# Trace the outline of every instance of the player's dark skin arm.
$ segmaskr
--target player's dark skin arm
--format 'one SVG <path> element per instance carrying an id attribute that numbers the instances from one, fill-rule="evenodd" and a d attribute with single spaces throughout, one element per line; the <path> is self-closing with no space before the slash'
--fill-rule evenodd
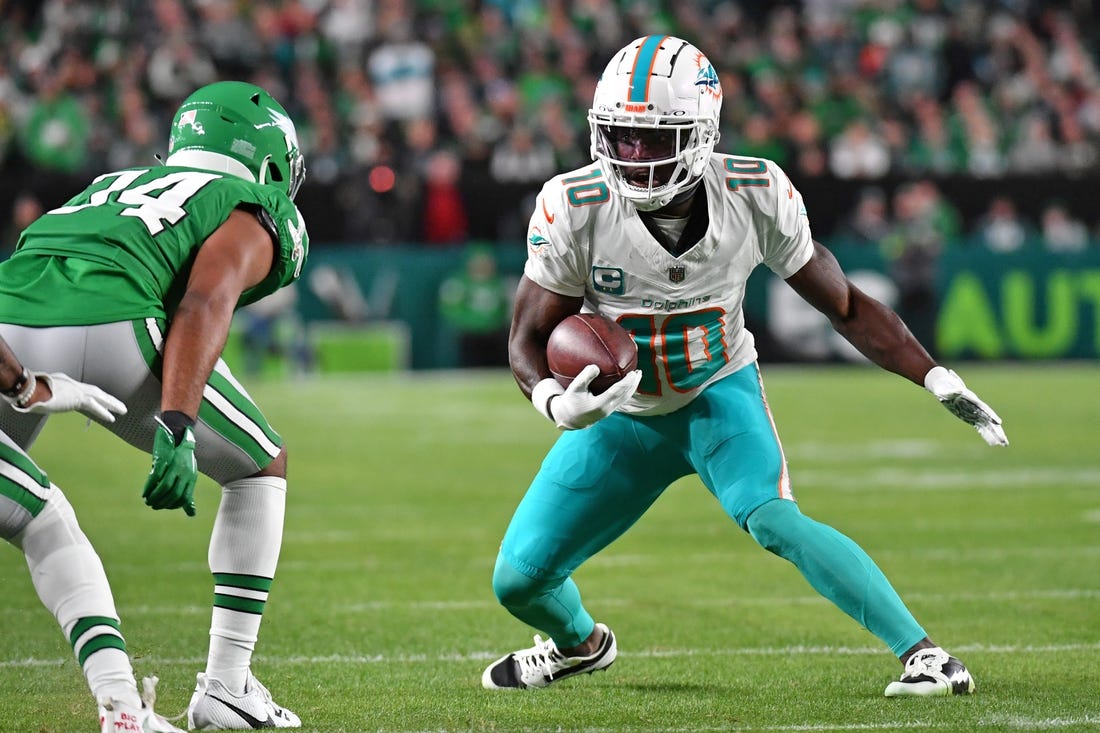
<path id="1" fill-rule="evenodd" d="M 193 418 L 197 417 L 205 385 L 225 346 L 236 305 L 242 293 L 260 283 L 271 271 L 275 256 L 275 248 L 271 235 L 252 213 L 237 209 L 201 246 L 193 264 L 186 291 L 172 319 L 164 348 L 161 409 L 179 411 Z M 285 451 L 263 473 L 281 474 L 285 461 Z"/>
<path id="2" fill-rule="evenodd" d="M 815 252 L 809 261 L 786 281 L 800 296 L 829 318 L 833 328 L 875 364 L 923 387 L 925 374 L 937 364 L 893 310 L 862 292 L 849 281 L 831 252 L 819 243 L 814 242 Z"/>
<path id="3" fill-rule="evenodd" d="M 786 281 L 800 296 L 828 317 L 835 330 L 878 366 L 907 378 L 917 384 L 923 386 L 924 375 L 937 364 L 893 310 L 862 292 L 849 281 L 831 252 L 819 243 L 814 242 L 815 252 L 809 261 Z M 918 650 L 937 646 L 930 638 L 926 637 L 900 655 L 903 664 Z"/>
<path id="4" fill-rule="evenodd" d="M 22 375 L 24 366 L 11 349 L 7 342 L 0 338 L 0 390 L 8 391 L 12 388 Z M 28 405 L 49 400 L 52 396 L 52 392 L 45 380 L 37 380 L 31 398 L 27 403 Z"/>
<path id="5" fill-rule="evenodd" d="M 580 312 L 584 298 L 564 296 L 545 289 L 523 276 L 517 289 L 508 343 L 509 361 L 513 375 L 522 392 L 530 399 L 532 391 L 538 382 L 551 376 L 546 357 L 546 347 L 549 337 L 555 326 L 568 316 Z"/>

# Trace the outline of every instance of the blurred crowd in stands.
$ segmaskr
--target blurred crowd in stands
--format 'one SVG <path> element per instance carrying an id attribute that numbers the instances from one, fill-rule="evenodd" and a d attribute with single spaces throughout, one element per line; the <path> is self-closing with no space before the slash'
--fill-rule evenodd
<path id="1" fill-rule="evenodd" d="M 688 38 L 708 54 L 725 90 L 720 151 L 769 158 L 782 165 L 804 192 L 817 238 L 864 242 L 887 249 L 960 242 L 1006 251 L 1032 246 L 1067 252 L 1094 246 L 1100 233 L 1100 209 L 1092 203 L 1100 158 L 1100 29 L 1091 0 L 805 0 L 796 3 L 753 0 L 134 0 L 0 2 L 0 192 L 7 250 L 22 225 L 105 170 L 148 163 L 164 151 L 172 111 L 193 88 L 219 78 L 244 78 L 270 89 L 297 121 L 309 171 L 299 199 L 315 242 L 423 243 L 442 247 L 478 240 L 522 241 L 534 194 L 551 175 L 589 162 L 586 113 L 601 68 L 618 48 L 642 34 L 669 33 Z"/>

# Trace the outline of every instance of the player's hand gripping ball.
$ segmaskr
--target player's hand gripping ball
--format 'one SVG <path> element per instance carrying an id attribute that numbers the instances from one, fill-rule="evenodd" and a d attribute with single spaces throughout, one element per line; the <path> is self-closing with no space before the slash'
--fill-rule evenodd
<path id="1" fill-rule="evenodd" d="M 599 374 L 588 387 L 592 394 L 599 394 L 634 370 L 637 364 L 637 346 L 628 332 L 612 319 L 595 313 L 578 313 L 567 317 L 554 329 L 549 338 L 547 346 L 548 365 L 554 377 L 566 389 L 576 376 L 589 364 L 595 364 L 599 369 Z"/>

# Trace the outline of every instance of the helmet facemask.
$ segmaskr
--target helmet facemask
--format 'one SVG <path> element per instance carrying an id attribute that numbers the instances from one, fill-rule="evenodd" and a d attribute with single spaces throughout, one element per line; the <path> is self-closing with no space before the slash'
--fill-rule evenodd
<path id="1" fill-rule="evenodd" d="M 681 192 L 694 186 L 700 178 L 714 144 L 716 130 L 708 131 L 708 120 L 678 121 L 672 123 L 635 117 L 627 121 L 620 116 L 603 116 L 590 112 L 589 117 L 592 134 L 592 153 L 594 158 L 602 163 L 610 186 L 617 193 L 631 201 L 639 210 L 650 211 L 667 205 Z"/>
<path id="2" fill-rule="evenodd" d="M 294 199 L 305 177 L 305 170 L 304 157 L 295 143 L 290 137 L 286 135 L 287 152 L 282 164 L 274 164 L 275 156 L 271 155 L 266 157 L 260 167 L 258 178 L 259 183 L 285 186 L 289 199 Z"/>
<path id="3" fill-rule="evenodd" d="M 705 56 L 691 44 L 670 36 L 650 36 L 637 39 L 614 56 L 601 75 L 588 116 L 592 158 L 602 164 L 609 187 L 640 210 L 651 211 L 667 205 L 680 194 L 691 190 L 700 180 L 719 137 L 718 124 L 722 94 L 717 74 Z"/>

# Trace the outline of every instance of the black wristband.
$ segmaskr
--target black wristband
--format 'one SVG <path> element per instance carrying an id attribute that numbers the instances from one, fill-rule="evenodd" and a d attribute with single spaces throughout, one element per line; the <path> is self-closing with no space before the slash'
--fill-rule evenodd
<path id="1" fill-rule="evenodd" d="M 4 390 L 2 394 L 13 399 L 18 397 L 21 393 L 30 376 L 28 370 L 24 367 L 14 383 L 9 389 Z"/>
<path id="2" fill-rule="evenodd" d="M 179 445 L 183 439 L 187 429 L 193 427 L 195 423 L 195 419 L 180 411 L 171 410 L 162 412 L 160 417 L 161 421 L 169 430 L 173 436 L 176 445 Z"/>
<path id="3" fill-rule="evenodd" d="M 36 373 L 28 371 L 24 366 L 20 375 L 10 389 L 0 392 L 0 396 L 20 410 L 27 408 L 36 391 L 37 382 Z"/>

